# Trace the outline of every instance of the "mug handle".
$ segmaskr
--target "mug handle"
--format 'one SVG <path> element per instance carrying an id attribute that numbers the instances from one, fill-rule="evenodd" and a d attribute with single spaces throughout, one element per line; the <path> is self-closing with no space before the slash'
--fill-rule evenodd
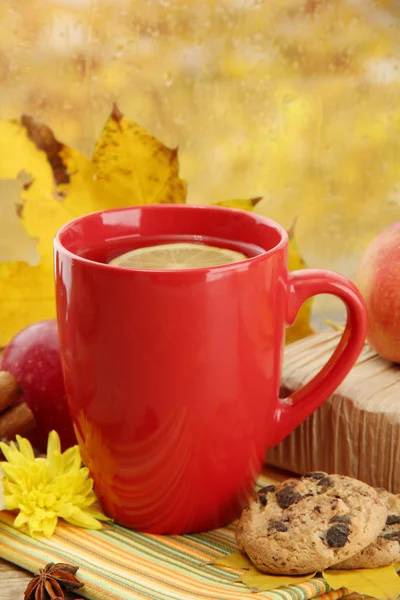
<path id="1" fill-rule="evenodd" d="M 330 271 L 315 269 L 307 269 L 289 273 L 288 282 L 288 300 L 286 316 L 286 325 L 293 325 L 300 306 L 311 296 L 322 294 L 331 294 L 338 297 L 347 305 L 347 321 L 345 329 L 340 341 L 329 361 L 313 379 L 304 386 L 285 399 L 280 399 L 275 415 L 275 426 L 272 436 L 271 446 L 276 445 L 322 404 L 335 390 L 353 367 L 362 349 L 365 340 L 367 327 L 367 314 L 364 301 L 360 293 L 350 280 L 340 274 Z"/>

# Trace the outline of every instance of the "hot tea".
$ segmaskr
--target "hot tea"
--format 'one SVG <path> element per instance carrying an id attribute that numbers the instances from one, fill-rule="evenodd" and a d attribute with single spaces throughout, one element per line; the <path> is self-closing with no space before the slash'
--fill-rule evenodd
<path id="1" fill-rule="evenodd" d="M 264 249 L 254 244 L 208 236 L 178 235 L 164 235 L 150 236 L 133 235 L 117 238 L 110 238 L 97 247 L 86 248 L 79 251 L 79 256 L 95 262 L 118 264 L 118 258 L 137 249 L 147 248 L 152 249 L 156 247 L 174 245 L 176 249 L 190 251 L 190 247 L 199 246 L 209 249 L 210 259 L 209 263 L 182 266 L 168 267 L 172 268 L 193 268 L 197 266 L 214 266 L 218 264 L 226 264 L 249 258 L 265 253 Z M 212 254 L 220 259 L 213 262 Z M 140 268 L 169 268 L 153 266 Z M 204 259 L 206 258 L 203 250 Z"/>

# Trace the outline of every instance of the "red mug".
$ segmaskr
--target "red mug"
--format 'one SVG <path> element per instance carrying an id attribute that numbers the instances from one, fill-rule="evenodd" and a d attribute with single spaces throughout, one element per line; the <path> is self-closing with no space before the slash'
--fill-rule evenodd
<path id="1" fill-rule="evenodd" d="M 281 441 L 331 394 L 353 366 L 361 350 L 366 335 L 366 313 L 362 297 L 351 282 L 337 273 L 313 269 L 287 273 L 288 235 L 280 225 L 258 214 L 218 207 L 182 205 L 149 205 L 104 211 L 80 217 L 62 227 L 55 237 L 55 270 L 59 334 L 68 401 L 84 461 L 94 480 L 96 493 L 106 513 L 122 525 L 145 532 L 173 534 L 203 531 L 224 525 L 237 517 L 262 467 L 267 449 Z M 317 376 L 289 398 L 279 399 L 285 327 L 293 323 L 299 308 L 308 297 L 326 293 L 341 297 L 348 309 L 347 327 L 334 354 Z M 259 252 L 244 261 L 216 267 L 164 271 L 127 269 L 107 264 L 107 259 L 130 249 L 130 244 L 148 245 L 156 239 L 171 240 L 178 236 L 198 240 L 220 239 L 225 245 L 258 248 Z"/>

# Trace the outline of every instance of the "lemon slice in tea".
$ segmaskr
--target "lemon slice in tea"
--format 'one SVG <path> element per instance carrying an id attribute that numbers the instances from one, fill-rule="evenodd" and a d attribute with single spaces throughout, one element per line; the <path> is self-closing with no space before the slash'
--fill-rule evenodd
<path id="1" fill-rule="evenodd" d="M 240 252 L 224 248 L 197 243 L 170 243 L 158 245 L 138 248 L 123 254 L 113 259 L 108 263 L 111 265 L 136 269 L 174 270 L 200 268 L 223 265 L 238 262 L 249 258 Z"/>

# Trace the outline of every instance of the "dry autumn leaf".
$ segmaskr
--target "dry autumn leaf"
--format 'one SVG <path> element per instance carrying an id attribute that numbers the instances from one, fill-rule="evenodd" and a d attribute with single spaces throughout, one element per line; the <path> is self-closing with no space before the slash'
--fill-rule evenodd
<path id="1" fill-rule="evenodd" d="M 32 178 L 32 184 L 22 189 L 19 198 L 14 185 L 2 198 L 2 214 L 8 217 L 0 221 L 0 239 L 6 239 L 10 221 L 16 231 L 13 242 L 2 248 L 0 267 L 0 346 L 4 346 L 14 334 L 30 323 L 55 316 L 53 273 L 52 239 L 58 228 L 72 218 L 92 211 L 135 204 L 178 202 L 186 202 L 186 183 L 179 178 L 179 166 L 177 150 L 168 148 L 137 125 L 124 117 L 115 105 L 97 144 L 91 160 L 59 142 L 47 126 L 34 122 L 31 117 L 23 116 L 20 120 L 0 121 L 0 179 L 15 179 L 22 170 Z M 26 247 L 25 255 L 16 255 L 16 247 Z M 14 217 L 19 212 L 22 229 Z"/>
<path id="2" fill-rule="evenodd" d="M 296 586 L 302 583 L 304 583 L 312 579 L 315 575 L 315 573 L 301 576 L 289 576 L 285 575 L 281 576 L 277 575 L 270 575 L 260 572 L 255 569 L 252 569 L 240 576 L 240 581 L 255 592 L 269 591 L 284 587 Z"/>
<path id="3" fill-rule="evenodd" d="M 393 566 L 383 568 L 355 570 L 339 571 L 330 570 L 324 571 L 323 576 L 331 588 L 335 590 L 345 588 L 353 592 L 370 596 L 379 600 L 392 600 L 396 598 L 400 595 L 400 578 Z"/>
<path id="4" fill-rule="evenodd" d="M 256 198 L 244 199 L 237 199 L 222 201 L 215 203 L 215 206 L 219 206 L 248 211 L 252 211 L 257 204 L 262 200 L 262 197 L 254 197 Z"/>
<path id="5" fill-rule="evenodd" d="M 179 202 L 186 202 L 186 183 L 180 178 L 177 150 L 168 148 L 136 124 L 126 119 L 115 105 L 97 143 L 91 160 L 75 150 L 59 142 L 48 127 L 37 123 L 31 117 L 24 115 L 20 120 L 0 121 L 0 150 L 4 159 L 0 165 L 0 178 L 15 180 L 4 184 L 1 209 L 4 216 L 0 224 L 0 316 L 0 346 L 4 346 L 14 334 L 30 323 L 55 316 L 53 277 L 52 239 L 58 228 L 70 219 L 93 211 L 136 204 Z M 287 330 L 287 343 L 313 333 L 310 323 L 311 300 L 301 308 L 295 324 Z M 289 270 L 306 267 L 297 248 L 293 228 L 289 233 Z M 252 211 L 262 198 L 256 198 L 221 201 L 217 205 Z M 31 180 L 23 185 L 19 195 L 16 178 L 23 170 Z"/>
<path id="6" fill-rule="evenodd" d="M 245 570 L 245 572 L 240 574 L 238 579 L 253 591 L 264 591 L 273 590 L 282 587 L 293 585 L 297 585 L 308 581 L 314 577 L 315 573 L 302 576 L 284 576 L 270 575 L 259 571 L 245 554 L 241 552 L 233 552 L 233 553 L 214 559 L 213 564 L 230 568 L 235 569 Z"/>
<path id="7" fill-rule="evenodd" d="M 323 572 L 322 577 L 333 590 L 345 589 L 382 600 L 392 600 L 400 595 L 400 578 L 394 566 L 376 569 L 346 570 L 337 571 L 329 570 Z M 267 591 L 287 586 L 294 586 L 308 581 L 315 577 L 317 573 L 301 576 L 283 576 L 271 575 L 259 571 L 245 554 L 241 552 L 234 552 L 217 558 L 212 561 L 212 564 L 242 571 L 237 578 L 254 592 Z"/>
<path id="8" fill-rule="evenodd" d="M 22 172 L 17 179 L 0 179 L 0 212 L 1 216 L 0 257 L 0 263 L 6 260 L 24 261 L 33 266 L 39 263 L 39 256 L 37 250 L 37 240 L 32 239 L 27 235 L 21 220 L 21 216 L 23 211 L 23 204 L 20 198 L 21 190 L 24 186 L 28 187 L 31 182 L 31 178 Z M 14 242 L 18 239 L 18 243 Z"/>
<path id="9" fill-rule="evenodd" d="M 292 326 L 287 328 L 285 342 L 289 344 L 314 333 L 315 332 L 310 323 L 311 318 L 312 304 L 312 297 L 302 305 L 299 311 L 295 322 Z M 289 271 L 293 271 L 308 268 L 300 253 L 295 237 L 295 230 L 296 220 L 288 230 L 289 241 L 288 254 L 288 265 Z M 216 203 L 215 205 L 252 211 L 263 197 L 256 197 L 256 198 L 245 200 L 246 199 L 229 200 Z"/>
<path id="10" fill-rule="evenodd" d="M 247 556 L 247 555 L 239 551 L 218 557 L 211 562 L 217 565 L 235 569 L 254 569 L 254 565 Z"/>
<path id="11" fill-rule="evenodd" d="M 311 318 L 312 304 L 313 301 L 311 297 L 301 306 L 294 324 L 286 330 L 286 343 L 289 344 L 314 333 L 315 332 L 310 323 Z M 289 229 L 288 232 L 289 237 L 288 256 L 288 263 L 289 271 L 293 271 L 308 268 L 299 251 L 295 237 L 295 230 L 296 220 Z"/>

